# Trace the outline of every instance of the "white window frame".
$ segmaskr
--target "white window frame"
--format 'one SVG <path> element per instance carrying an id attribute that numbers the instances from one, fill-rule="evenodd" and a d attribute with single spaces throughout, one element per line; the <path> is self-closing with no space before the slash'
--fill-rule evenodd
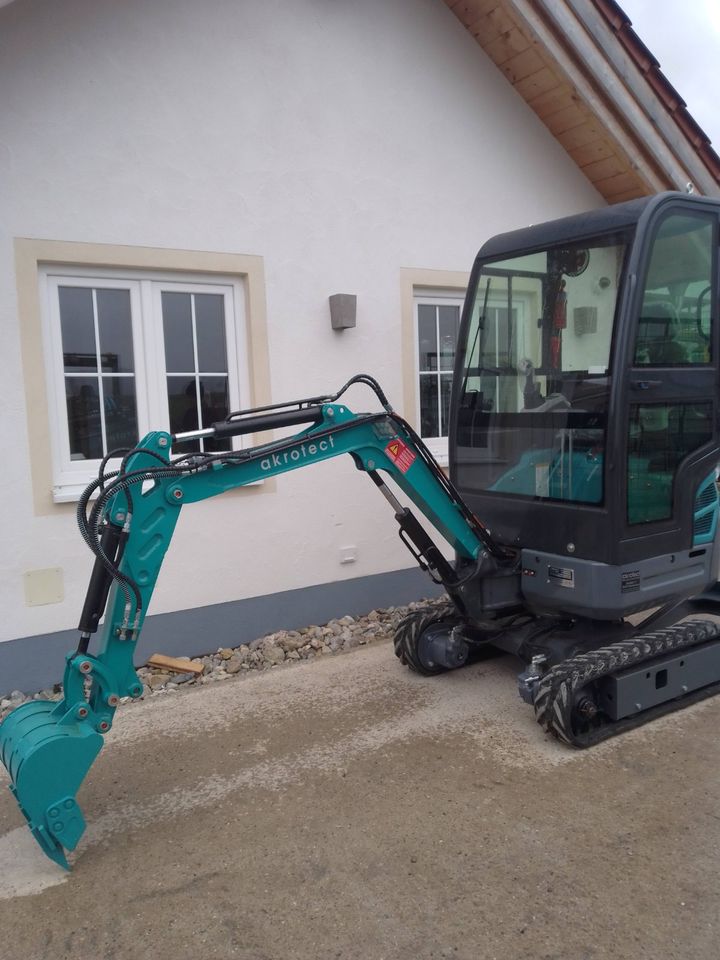
<path id="1" fill-rule="evenodd" d="M 231 409 L 245 409 L 251 405 L 248 339 L 243 282 L 240 278 L 200 274 L 73 266 L 44 266 L 39 269 L 44 352 L 47 384 L 53 477 L 52 497 L 55 502 L 76 502 L 86 485 L 95 478 L 101 460 L 71 460 L 59 308 L 58 289 L 62 285 L 129 290 L 131 304 L 137 411 L 139 438 L 151 429 L 169 429 L 169 408 L 167 394 L 161 302 L 161 291 L 220 294 L 224 296 L 229 401 Z M 242 447 L 242 438 L 233 438 L 232 448 Z M 119 461 L 110 461 L 109 469 L 117 468 Z"/>
<path id="2" fill-rule="evenodd" d="M 415 419 L 419 434 L 421 429 L 421 401 L 420 380 L 422 376 L 431 375 L 439 376 L 441 372 L 453 372 L 451 371 L 420 371 L 419 334 L 419 313 L 418 309 L 419 305 L 442 306 L 455 306 L 459 307 L 461 319 L 465 292 L 458 290 L 442 290 L 424 289 L 416 287 L 413 292 L 413 329 L 414 351 L 413 356 L 416 400 Z M 421 437 L 435 458 L 442 466 L 447 466 L 449 461 L 447 436 L 443 437 Z"/>

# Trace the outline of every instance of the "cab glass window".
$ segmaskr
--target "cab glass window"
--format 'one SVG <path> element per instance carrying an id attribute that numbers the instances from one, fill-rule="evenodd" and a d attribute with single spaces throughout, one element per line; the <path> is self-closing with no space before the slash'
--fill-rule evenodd
<path id="1" fill-rule="evenodd" d="M 711 343 L 714 231 L 713 220 L 709 217 L 684 214 L 667 216 L 659 227 L 654 242 L 646 276 L 634 350 L 635 367 L 660 366 L 693 366 L 711 363 Z"/>
<path id="2" fill-rule="evenodd" d="M 462 488 L 530 498 L 602 504 L 604 497 L 604 454 L 611 375 L 611 354 L 616 309 L 631 232 L 623 232 L 550 247 L 525 255 L 484 263 L 471 294 L 473 307 L 462 340 L 462 361 L 457 418 L 456 479 Z"/>

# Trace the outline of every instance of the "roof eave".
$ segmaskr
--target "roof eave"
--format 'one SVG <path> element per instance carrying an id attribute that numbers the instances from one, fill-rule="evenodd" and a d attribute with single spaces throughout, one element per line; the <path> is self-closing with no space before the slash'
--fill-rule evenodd
<path id="1" fill-rule="evenodd" d="M 667 190 L 684 190 L 690 182 L 699 193 L 720 195 L 720 162 L 702 131 L 688 115 L 683 101 L 659 72 L 657 62 L 629 28 L 629 22 L 614 0 L 444 0 L 450 8 L 608 202 L 617 202 Z"/>

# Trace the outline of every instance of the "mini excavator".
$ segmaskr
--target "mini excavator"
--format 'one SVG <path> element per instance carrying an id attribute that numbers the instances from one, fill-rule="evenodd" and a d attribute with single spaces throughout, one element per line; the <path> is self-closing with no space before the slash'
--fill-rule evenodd
<path id="1" fill-rule="evenodd" d="M 383 494 L 415 559 L 446 592 L 446 600 L 413 613 L 400 624 L 394 639 L 395 654 L 408 668 L 426 677 L 461 667 L 490 649 L 512 654 L 520 661 L 519 690 L 545 731 L 569 746 L 586 747 L 720 690 L 720 619 L 717 540 L 720 451 L 718 281 L 720 202 L 669 192 L 508 233 L 487 241 L 475 260 L 459 330 L 444 318 L 418 322 L 424 434 L 449 433 L 450 478 L 370 376 L 355 376 L 336 394 L 230 413 L 223 420 L 186 433 L 150 432 L 109 471 L 109 455 L 78 503 L 78 527 L 96 558 L 81 619 L 78 648 L 66 657 L 62 700 L 25 702 L 0 725 L 0 755 L 33 835 L 47 855 L 65 867 L 86 826 L 75 795 L 110 730 L 119 699 L 143 695 L 132 656 L 179 513 L 187 505 L 263 479 L 347 453 Z M 375 394 L 377 412 L 353 413 L 340 399 L 351 385 L 364 385 Z M 453 548 L 450 560 L 398 493 L 408 499 Z M 298 427 L 292 435 L 250 447 L 233 438 Z"/>

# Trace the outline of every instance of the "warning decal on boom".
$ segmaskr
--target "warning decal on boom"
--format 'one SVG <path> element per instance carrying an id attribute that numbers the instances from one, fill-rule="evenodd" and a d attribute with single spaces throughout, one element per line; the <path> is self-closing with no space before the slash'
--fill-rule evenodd
<path id="1" fill-rule="evenodd" d="M 402 473 L 406 473 L 416 458 L 416 454 L 400 440 L 396 438 L 391 441 L 385 448 L 385 452 Z"/>

